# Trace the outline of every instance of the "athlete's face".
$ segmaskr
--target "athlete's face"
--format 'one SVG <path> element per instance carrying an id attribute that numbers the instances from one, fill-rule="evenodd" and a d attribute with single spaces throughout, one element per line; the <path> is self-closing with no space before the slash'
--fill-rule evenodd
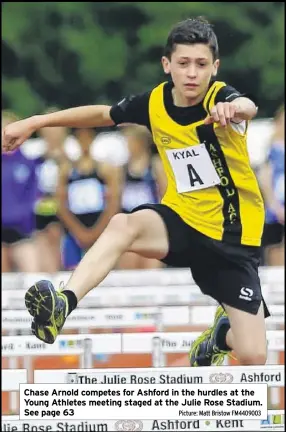
<path id="1" fill-rule="evenodd" d="M 175 49 L 172 54 L 170 60 L 166 57 L 162 57 L 162 63 L 165 74 L 170 74 L 172 78 L 177 98 L 177 102 L 184 105 L 195 104 L 202 100 L 208 88 L 209 83 L 212 77 L 216 75 L 219 65 L 219 60 L 213 61 L 213 57 L 212 52 L 208 45 L 200 43 L 198 44 L 177 44 Z"/>

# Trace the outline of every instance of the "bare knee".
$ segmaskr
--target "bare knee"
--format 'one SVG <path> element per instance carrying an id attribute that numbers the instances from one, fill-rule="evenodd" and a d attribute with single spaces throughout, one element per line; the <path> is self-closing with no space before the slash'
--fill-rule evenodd
<path id="1" fill-rule="evenodd" d="M 110 221 L 108 225 L 108 230 L 113 232 L 115 237 L 123 239 L 125 243 L 130 244 L 135 240 L 138 235 L 140 230 L 137 223 L 136 225 L 130 216 L 131 215 L 121 213 L 117 213 L 119 214 L 114 215 Z"/>
<path id="2" fill-rule="evenodd" d="M 244 350 L 240 352 L 237 352 L 236 354 L 241 365 L 265 365 L 265 364 L 267 360 L 267 354 L 266 347 L 260 349 L 256 348 Z"/>

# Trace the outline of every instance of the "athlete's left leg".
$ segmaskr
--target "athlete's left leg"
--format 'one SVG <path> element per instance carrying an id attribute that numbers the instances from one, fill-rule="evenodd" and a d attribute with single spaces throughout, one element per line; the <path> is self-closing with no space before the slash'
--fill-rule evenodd
<path id="1" fill-rule="evenodd" d="M 241 365 L 262 365 L 266 363 L 267 355 L 267 347 L 264 312 L 263 304 L 262 303 L 256 315 L 246 312 L 224 304 L 224 310 L 221 306 L 217 310 L 213 326 L 205 331 L 193 344 L 190 351 L 190 360 L 191 366 L 201 366 L 220 365 L 223 363 L 225 356 L 230 355 L 230 351 L 234 351 L 236 357 Z"/>
<path id="2" fill-rule="evenodd" d="M 218 365 L 222 364 L 225 356 L 233 350 L 242 365 L 265 364 L 267 348 L 265 325 L 265 319 L 270 315 L 262 297 L 261 288 L 258 272 L 259 257 L 260 253 L 259 248 L 229 245 L 215 241 L 202 239 L 200 253 L 205 253 L 204 261 L 200 256 L 203 265 L 198 261 L 193 262 L 193 275 L 204 294 L 210 295 L 222 305 L 217 310 L 213 326 L 205 331 L 192 345 L 190 352 L 190 360 L 191 366 L 209 366 L 213 364 Z M 208 272 L 204 272 L 204 265 L 208 267 Z"/>
<path id="3" fill-rule="evenodd" d="M 265 322 L 263 302 L 262 302 L 256 315 L 235 308 L 224 304 L 224 307 L 228 316 L 230 324 L 230 328 L 226 335 L 226 344 L 233 349 L 241 365 L 262 365 L 266 363 L 267 357 L 267 344 Z"/>

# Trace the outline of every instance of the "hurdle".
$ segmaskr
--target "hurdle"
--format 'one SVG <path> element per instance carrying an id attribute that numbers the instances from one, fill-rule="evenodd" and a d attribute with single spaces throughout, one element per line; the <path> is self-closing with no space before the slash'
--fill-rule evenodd
<path id="1" fill-rule="evenodd" d="M 65 323 L 65 329 L 107 328 L 153 326 L 157 328 L 161 326 L 178 326 L 182 325 L 187 326 L 208 326 L 212 324 L 217 306 L 201 306 L 194 305 L 190 306 L 174 306 L 134 307 L 114 308 L 92 309 L 76 309 L 67 319 Z M 30 330 L 32 319 L 31 315 L 25 310 L 2 310 L 2 331 L 9 331 Z M 265 322 L 267 327 L 279 326 L 284 324 L 284 309 L 283 305 L 274 305 L 270 304 L 269 308 L 271 315 Z"/>
<path id="2" fill-rule="evenodd" d="M 202 294 L 192 277 L 189 269 L 156 269 L 154 270 L 144 270 L 112 271 L 99 285 L 96 290 L 91 291 L 79 304 L 79 308 L 85 308 L 92 307 L 96 308 L 134 306 L 175 305 L 190 305 L 196 303 L 203 305 L 215 305 L 214 300 Z M 55 275 L 45 274 L 2 274 L 2 308 L 23 309 L 24 291 L 37 280 L 48 279 L 57 287 L 62 280 L 65 284 L 70 277 L 70 272 L 61 272 Z M 260 267 L 259 272 L 263 294 L 267 303 L 278 304 L 284 304 L 284 267 Z"/>
<path id="3" fill-rule="evenodd" d="M 150 333 L 127 333 L 105 334 L 83 334 L 59 335 L 56 342 L 52 345 L 36 340 L 34 336 L 2 336 L 2 356 L 5 357 L 44 355 L 78 355 L 82 354 L 84 350 L 89 349 L 91 353 L 111 354 L 138 353 L 146 353 L 155 354 L 155 348 L 159 353 L 184 353 L 188 352 L 192 342 L 202 333 L 198 332 L 154 332 Z M 280 330 L 270 330 L 266 333 L 268 344 L 268 350 L 279 351 L 284 350 L 284 331 Z M 159 368 L 159 364 L 152 364 Z M 86 340 L 88 343 L 86 347 Z"/>

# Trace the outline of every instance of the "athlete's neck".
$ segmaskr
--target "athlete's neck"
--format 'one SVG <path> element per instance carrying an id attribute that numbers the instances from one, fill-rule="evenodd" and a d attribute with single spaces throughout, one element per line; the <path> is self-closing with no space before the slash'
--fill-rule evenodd
<path id="1" fill-rule="evenodd" d="M 187 107 L 194 106 L 200 103 L 204 98 L 206 94 L 207 90 L 202 94 L 199 94 L 197 97 L 193 98 L 188 98 L 176 91 L 175 87 L 172 88 L 172 93 L 173 101 L 174 105 L 178 107 Z"/>

